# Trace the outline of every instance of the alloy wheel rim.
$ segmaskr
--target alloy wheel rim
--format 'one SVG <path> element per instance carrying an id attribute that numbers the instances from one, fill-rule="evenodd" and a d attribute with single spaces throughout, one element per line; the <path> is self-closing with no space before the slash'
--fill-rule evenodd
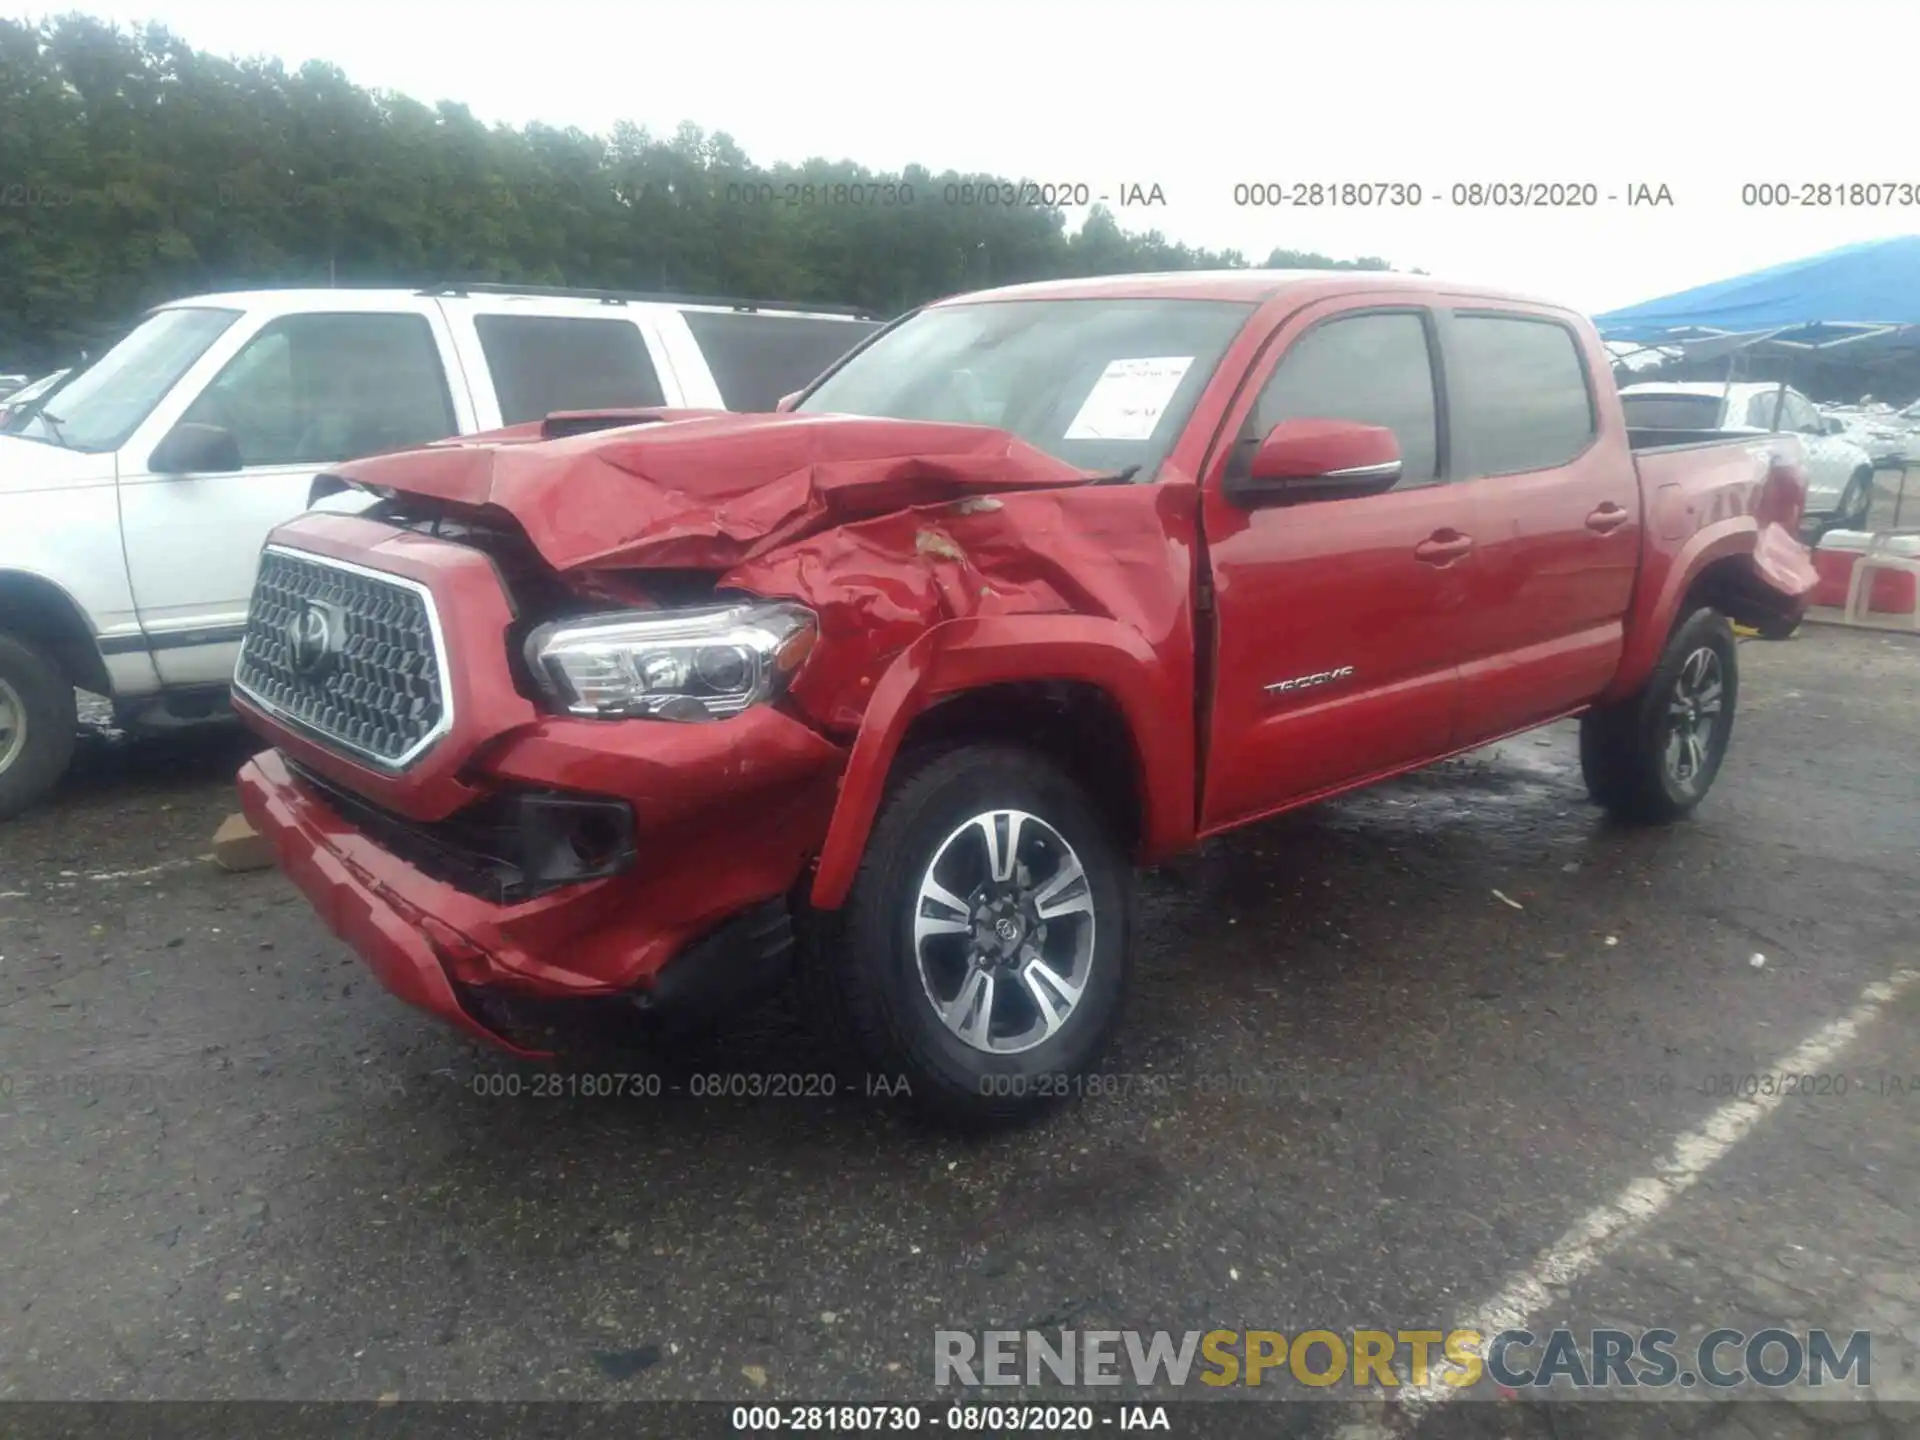
<path id="1" fill-rule="evenodd" d="M 0 773 L 6 772 L 24 750 L 27 736 L 27 718 L 25 705 L 18 692 L 5 678 L 0 678 Z"/>
<path id="2" fill-rule="evenodd" d="M 912 937 L 916 964 L 927 999 L 944 1028 L 971 1049 L 995 1055 L 1017 1054 L 1050 1040 L 1080 1007 L 1092 969 L 1096 922 L 1089 878 L 1074 848 L 1047 821 L 1021 810 L 1002 809 L 978 813 L 948 834 L 928 863 L 916 894 Z"/>
<path id="3" fill-rule="evenodd" d="M 1701 646 L 1690 653 L 1680 668 L 1669 702 L 1662 758 L 1670 781 L 1687 793 L 1695 793 L 1715 756 L 1718 728 L 1725 702 L 1725 680 L 1721 656 L 1711 647 Z"/>

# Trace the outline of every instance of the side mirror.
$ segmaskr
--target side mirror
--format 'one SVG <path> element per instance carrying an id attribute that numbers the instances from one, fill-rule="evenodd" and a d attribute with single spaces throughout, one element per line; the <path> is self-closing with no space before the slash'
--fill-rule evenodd
<path id="1" fill-rule="evenodd" d="M 1828 435 L 1839 435 L 1845 432 L 1846 426 L 1844 421 L 1836 417 L 1825 417 L 1821 422 L 1820 433 Z"/>
<path id="2" fill-rule="evenodd" d="M 1300 419 L 1279 422 L 1260 443 L 1243 467 L 1230 470 L 1222 490 L 1228 500 L 1244 509 L 1379 494 L 1392 489 L 1402 475 L 1402 460 L 1396 437 L 1389 428 L 1338 420 Z"/>
<path id="3" fill-rule="evenodd" d="M 791 412 L 801 397 L 803 391 L 796 390 L 781 397 L 774 408 L 776 413 L 784 413 Z"/>
<path id="4" fill-rule="evenodd" d="M 182 422 L 162 439 L 150 458 L 148 468 L 152 473 L 167 475 L 234 472 L 242 469 L 244 464 L 237 442 L 231 432 L 219 426 Z"/>

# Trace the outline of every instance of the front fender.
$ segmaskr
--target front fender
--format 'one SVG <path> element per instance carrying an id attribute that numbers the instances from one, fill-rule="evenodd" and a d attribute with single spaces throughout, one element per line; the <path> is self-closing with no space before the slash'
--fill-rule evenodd
<path id="1" fill-rule="evenodd" d="M 1176 674 L 1138 631 L 1111 619 L 1078 615 L 1038 614 L 950 620 L 926 632 L 895 659 L 876 684 L 849 756 L 811 890 L 811 904 L 820 909 L 838 909 L 851 888 L 900 746 L 916 718 L 942 699 L 995 684 L 1044 681 L 1078 682 L 1096 686 L 1115 702 L 1132 737 L 1144 821 L 1137 857 L 1146 862 L 1191 844 L 1194 830 L 1194 711 L 1191 674 Z"/>

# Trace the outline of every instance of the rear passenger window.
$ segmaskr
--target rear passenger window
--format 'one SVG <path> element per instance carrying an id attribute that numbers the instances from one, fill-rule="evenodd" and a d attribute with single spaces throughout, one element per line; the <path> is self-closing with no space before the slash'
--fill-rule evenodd
<path id="1" fill-rule="evenodd" d="M 1551 468 L 1568 463 L 1585 449 L 1596 433 L 1596 418 L 1585 370 L 1573 332 L 1556 322 L 1528 317 L 1457 314 L 1453 318 L 1448 370 L 1452 414 L 1462 454 L 1474 475 L 1502 475 Z"/>
<path id="2" fill-rule="evenodd" d="M 1263 438 L 1277 422 L 1294 419 L 1333 419 L 1387 427 L 1395 433 L 1402 455 L 1401 488 L 1432 482 L 1438 473 L 1437 408 L 1426 328 L 1419 314 L 1378 313 L 1333 320 L 1305 333 L 1288 348 L 1255 404 L 1250 439 Z"/>
<path id="3" fill-rule="evenodd" d="M 508 425 L 543 419 L 556 411 L 657 407 L 667 401 L 640 329 L 631 321 L 619 319 L 500 315 L 477 315 L 474 324 L 494 382 L 503 422 Z"/>
<path id="4" fill-rule="evenodd" d="M 727 409 L 752 413 L 772 411 L 782 396 L 806 386 L 879 326 L 872 322 L 737 312 L 688 310 L 682 313 L 705 358 Z"/>
<path id="5" fill-rule="evenodd" d="M 1620 396 L 1626 423 L 1630 429 L 1661 430 L 1714 430 L 1720 427 L 1722 399 L 1720 394 L 1656 393 L 1624 394 Z M 1736 416 L 1730 423 L 1741 423 Z"/>

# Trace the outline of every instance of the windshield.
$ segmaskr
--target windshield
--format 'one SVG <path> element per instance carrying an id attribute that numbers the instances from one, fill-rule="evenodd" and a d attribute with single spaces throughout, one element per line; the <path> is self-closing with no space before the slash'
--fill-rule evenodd
<path id="1" fill-rule="evenodd" d="M 124 443 L 186 371 L 238 317 L 239 312 L 225 309 L 181 308 L 156 311 L 92 365 L 66 381 L 19 433 L 25 438 L 47 441 L 74 450 L 95 453 L 114 450 Z"/>
<path id="2" fill-rule="evenodd" d="M 925 309 L 875 341 L 829 377 L 795 408 L 802 413 L 837 413 L 1000 427 L 1067 463 L 1092 472 L 1113 472 L 1138 465 L 1137 480 L 1152 480 L 1225 350 L 1256 307 L 1250 303 L 1159 299 L 1091 299 L 1048 301 L 986 301 Z"/>

